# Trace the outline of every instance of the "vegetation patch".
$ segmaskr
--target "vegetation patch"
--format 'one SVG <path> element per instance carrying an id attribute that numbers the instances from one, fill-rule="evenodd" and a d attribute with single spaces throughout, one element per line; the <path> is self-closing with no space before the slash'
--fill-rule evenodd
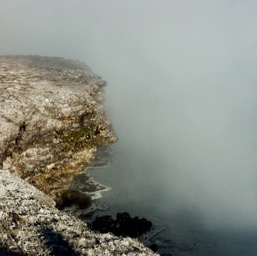
<path id="1" fill-rule="evenodd" d="M 91 125 L 87 125 L 89 126 L 84 126 L 82 127 L 78 130 L 74 131 L 71 133 L 66 137 L 65 137 L 63 141 L 66 142 L 72 143 L 74 144 L 80 140 L 81 138 L 90 139 L 92 134 L 94 130 L 94 127 Z"/>

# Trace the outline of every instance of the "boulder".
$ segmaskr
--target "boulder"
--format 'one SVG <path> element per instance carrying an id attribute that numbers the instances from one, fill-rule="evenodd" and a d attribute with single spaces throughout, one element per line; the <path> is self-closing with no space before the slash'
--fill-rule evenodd
<path id="1" fill-rule="evenodd" d="M 129 213 L 125 212 L 121 212 L 123 213 L 117 213 L 116 221 L 115 219 L 114 219 L 110 216 L 103 216 L 97 217 L 93 220 L 92 225 L 92 230 L 96 230 L 102 233 L 105 233 L 110 232 L 116 235 L 121 236 L 128 236 L 134 238 L 138 238 L 151 229 L 152 225 L 151 221 L 149 221 L 144 218 L 140 218 L 136 216 L 136 217 L 132 218 Z"/>

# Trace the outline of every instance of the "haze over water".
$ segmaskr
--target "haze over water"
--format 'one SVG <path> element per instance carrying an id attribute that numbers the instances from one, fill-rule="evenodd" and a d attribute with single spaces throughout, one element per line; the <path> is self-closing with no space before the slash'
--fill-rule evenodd
<path id="1" fill-rule="evenodd" d="M 100 0 L 96 1 L 40 0 L 36 1 L 0 0 L 0 54 L 34 54 L 65 57 L 84 61 L 108 82 L 106 89 L 106 107 L 119 138 L 113 161 L 113 169 L 120 170 L 118 190 L 133 207 L 143 212 L 152 211 L 166 222 L 184 214 L 192 214 L 198 225 L 211 232 L 231 234 L 224 242 L 227 253 L 236 245 L 242 245 L 238 255 L 256 255 L 257 249 L 248 239 L 248 244 L 243 238 L 256 233 L 257 227 L 257 132 L 256 76 L 257 56 L 257 2 L 253 0 L 244 1 L 230 0 L 164 0 L 156 1 L 146 0 L 136 1 Z M 233 236 L 238 238 L 227 242 Z"/>

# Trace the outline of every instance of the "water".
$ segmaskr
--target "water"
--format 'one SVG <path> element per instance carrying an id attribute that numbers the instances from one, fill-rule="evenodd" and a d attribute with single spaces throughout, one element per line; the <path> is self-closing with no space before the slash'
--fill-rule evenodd
<path id="1" fill-rule="evenodd" d="M 129 169 L 134 165 L 128 163 L 136 159 L 128 159 L 129 154 L 125 154 L 122 144 L 118 142 L 113 148 L 112 163 L 103 164 L 102 168 L 98 164 L 97 168 L 89 168 L 89 173 L 97 181 L 112 189 L 102 193 L 102 198 L 96 199 L 96 205 L 106 205 L 105 211 L 97 214 L 110 214 L 115 216 L 117 212 L 123 211 L 127 211 L 133 216 L 145 217 L 153 222 L 154 226 L 153 230 L 146 235 L 146 240 L 143 239 L 146 245 L 155 242 L 159 248 L 158 252 L 162 255 L 187 256 L 191 255 L 204 256 L 208 255 L 213 256 L 221 255 L 228 256 L 242 255 L 253 256 L 257 255 L 257 243 L 256 245 L 257 230 L 251 229 L 237 231 L 232 229 L 216 229 L 205 225 L 195 209 L 188 209 L 184 208 L 179 210 L 175 206 L 173 210 L 170 206 L 165 209 L 159 209 L 158 198 L 159 194 L 156 195 L 156 187 L 148 181 L 146 176 L 145 182 L 139 183 L 134 181 L 142 175 L 137 175 L 138 170 Z M 173 197 L 167 204 L 173 202 L 177 206 L 177 201 Z M 105 160 L 109 157 L 106 153 Z M 106 147 L 100 154 L 106 151 Z"/>

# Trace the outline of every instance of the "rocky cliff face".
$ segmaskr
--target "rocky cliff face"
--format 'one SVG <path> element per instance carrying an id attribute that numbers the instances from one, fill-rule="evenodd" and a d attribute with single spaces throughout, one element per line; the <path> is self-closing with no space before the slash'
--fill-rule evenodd
<path id="1" fill-rule="evenodd" d="M 75 175 L 81 172 L 83 166 L 92 160 L 98 145 L 107 144 L 115 142 L 116 138 L 109 121 L 104 114 L 103 101 L 103 87 L 105 83 L 101 78 L 94 74 L 83 64 L 59 58 L 38 57 L 34 56 L 28 57 L 21 56 L 17 57 L 0 57 L 0 122 L 1 126 L 0 135 L 0 163 L 3 169 L 7 169 L 29 182 L 55 199 L 62 191 L 66 189 Z"/>
<path id="2" fill-rule="evenodd" d="M 112 129 L 111 124 L 104 112 L 103 99 L 103 89 L 105 82 L 98 76 L 90 71 L 88 67 L 83 64 L 65 59 L 33 56 L 0 56 L 0 222 L 0 255 L 148 255 L 154 255 L 150 250 L 145 248 L 138 242 L 129 238 L 119 238 L 108 234 L 104 235 L 95 234 L 88 230 L 87 225 L 76 218 L 62 212 L 55 208 L 55 202 L 69 186 L 74 177 L 82 171 L 83 167 L 93 160 L 97 146 L 113 143 L 117 139 Z"/>

